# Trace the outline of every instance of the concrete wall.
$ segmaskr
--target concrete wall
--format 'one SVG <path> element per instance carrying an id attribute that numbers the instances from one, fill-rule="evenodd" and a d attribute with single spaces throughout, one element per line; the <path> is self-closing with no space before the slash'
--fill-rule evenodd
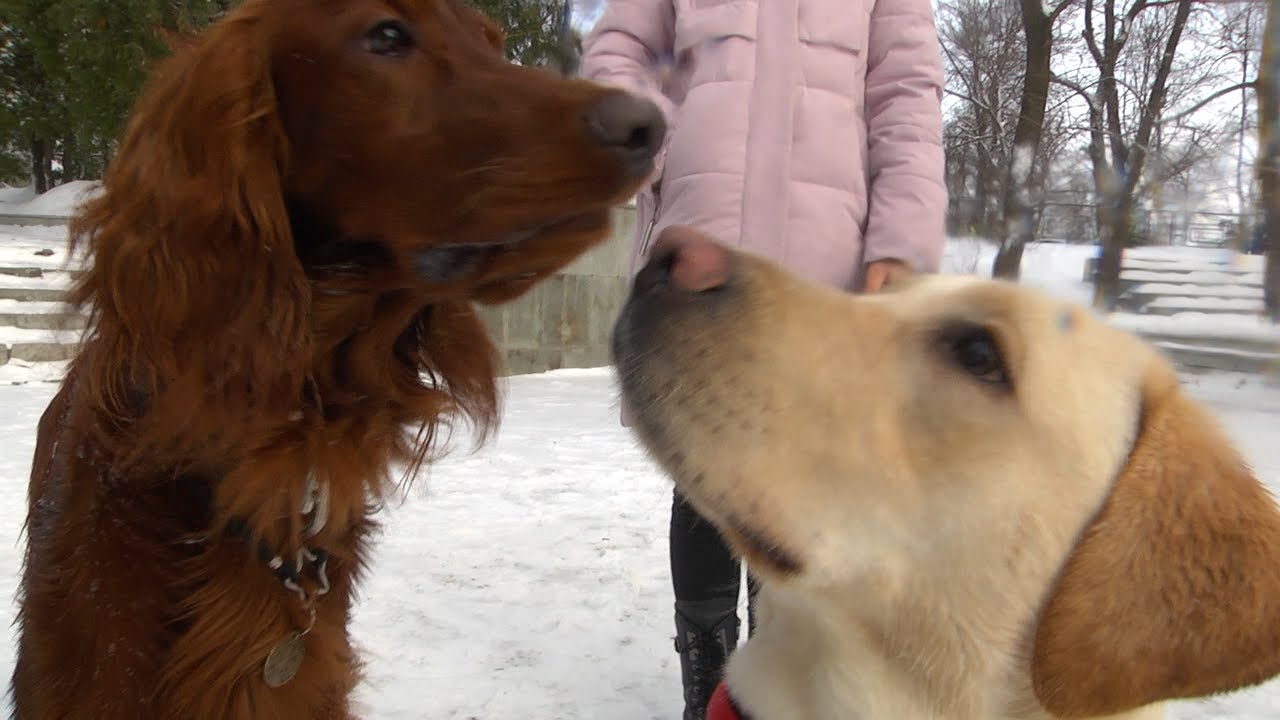
<path id="1" fill-rule="evenodd" d="M 606 366 L 609 362 L 608 343 L 613 324 L 629 289 L 627 259 L 634 233 L 635 207 L 631 205 L 616 209 L 611 237 L 556 275 L 546 280 L 517 301 L 497 308 L 478 308 L 503 356 L 507 374 L 526 374 L 561 368 Z M 14 359 L 60 359 L 75 350 L 74 342 L 66 345 L 28 345 L 21 351 L 14 349 Z M 8 360 L 9 348 L 0 344 L 0 365 Z M 36 352 L 40 357 L 25 357 L 29 352 Z M 66 218 L 59 218 L 55 224 L 65 224 Z M 55 350 L 59 357 L 45 357 Z M 34 218 L 39 224 L 44 218 Z"/>
<path id="2" fill-rule="evenodd" d="M 517 301 L 495 308 L 479 308 L 503 357 L 507 374 L 528 374 L 563 368 L 601 367 L 609 364 L 608 344 L 612 327 L 629 290 L 628 255 L 634 233 L 635 207 L 625 205 L 614 212 L 613 231 L 610 238 L 556 275 L 547 279 Z"/>

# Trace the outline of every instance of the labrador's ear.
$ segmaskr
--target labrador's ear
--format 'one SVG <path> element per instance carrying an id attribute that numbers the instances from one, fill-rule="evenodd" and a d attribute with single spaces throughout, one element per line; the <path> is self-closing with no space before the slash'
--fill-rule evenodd
<path id="1" fill-rule="evenodd" d="M 1111 715 L 1165 699 L 1197 697 L 1254 685 L 1280 672 L 1280 509 L 1205 411 L 1182 391 L 1172 370 L 1160 362 L 1144 382 L 1141 425 L 1131 454 L 1096 516 L 1086 526 L 1049 595 L 1036 629 L 1031 668 L 1035 695 L 1047 711 L 1063 719 Z"/>

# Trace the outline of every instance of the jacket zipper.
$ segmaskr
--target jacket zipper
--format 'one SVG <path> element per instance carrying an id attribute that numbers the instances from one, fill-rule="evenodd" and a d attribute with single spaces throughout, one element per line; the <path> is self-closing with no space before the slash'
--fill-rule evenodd
<path id="1" fill-rule="evenodd" d="M 652 208 L 650 208 L 650 216 L 642 238 L 639 253 L 640 257 L 647 256 L 653 233 L 657 223 L 659 202 L 656 189 L 652 194 Z"/>

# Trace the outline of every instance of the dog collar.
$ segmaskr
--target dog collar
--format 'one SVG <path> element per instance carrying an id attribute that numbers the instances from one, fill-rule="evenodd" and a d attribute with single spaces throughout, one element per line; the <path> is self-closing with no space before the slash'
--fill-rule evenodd
<path id="1" fill-rule="evenodd" d="M 706 720 L 750 720 L 752 719 L 739 709 L 734 702 L 725 683 L 721 681 L 714 691 L 706 710 Z"/>

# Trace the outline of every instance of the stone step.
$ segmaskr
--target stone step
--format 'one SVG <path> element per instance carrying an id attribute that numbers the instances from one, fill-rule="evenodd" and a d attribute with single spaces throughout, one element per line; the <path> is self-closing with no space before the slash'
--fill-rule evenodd
<path id="1" fill-rule="evenodd" d="M 1261 374 L 1280 373 L 1280 351 L 1266 352 L 1257 352 L 1205 345 L 1197 343 L 1167 342 L 1154 342 L 1155 346 L 1161 350 L 1175 365 L 1179 370 L 1191 372 L 1207 372 L 1216 371 L 1237 372 Z"/>
<path id="2" fill-rule="evenodd" d="M 35 278 L 46 277 L 52 274 L 59 274 L 73 278 L 78 278 L 84 274 L 84 270 L 78 267 L 68 268 L 60 264 L 53 264 L 44 266 L 22 265 L 18 266 L 0 265 L 0 285 L 5 285 L 8 278 L 14 277 L 29 278 Z"/>
<path id="3" fill-rule="evenodd" d="M 1165 271 L 1171 270 L 1184 271 L 1214 271 L 1240 273 L 1263 272 L 1265 267 L 1265 261 L 1262 256 L 1240 255 L 1217 258 L 1209 257 L 1167 258 L 1137 257 L 1127 254 L 1122 263 L 1122 269 Z"/>
<path id="4" fill-rule="evenodd" d="M 1212 262 L 1177 260 L 1137 260 L 1126 257 L 1122 263 L 1120 279 L 1122 286 L 1126 283 L 1162 283 L 1208 285 L 1246 285 L 1261 286 L 1265 266 L 1253 256 L 1243 256 L 1255 261 L 1249 262 Z M 1087 258 L 1084 265 L 1083 278 L 1084 282 L 1094 282 L 1097 270 L 1097 258 Z"/>
<path id="5" fill-rule="evenodd" d="M 1214 350 L 1265 355 L 1280 355 L 1280 342 L 1261 338 L 1239 337 L 1200 337 L 1148 331 L 1138 333 L 1145 339 L 1153 344 L 1186 347 L 1195 347 Z"/>
<path id="6" fill-rule="evenodd" d="M 16 360 L 31 362 L 62 361 L 73 359 L 78 348 L 78 343 L 40 342 L 32 342 L 28 343 L 17 343 L 8 347 L 9 356 L 5 361 Z"/>
<path id="7" fill-rule="evenodd" d="M 23 329 L 44 330 L 83 330 L 87 325 L 87 317 L 74 313 L 36 313 L 6 312 L 0 311 L 0 327 L 11 327 Z"/>
<path id="8" fill-rule="evenodd" d="M 1202 286 L 1222 285 L 1227 286 L 1254 286 L 1261 287 L 1264 275 L 1260 272 L 1234 272 L 1218 270 L 1138 270 L 1122 269 L 1120 282 L 1139 283 L 1187 284 Z"/>
<path id="9" fill-rule="evenodd" d="M 0 225 L 25 226 L 63 226 L 68 224 L 70 218 L 66 216 L 39 215 L 19 214 L 0 214 Z"/>
<path id="10" fill-rule="evenodd" d="M 0 300 L 12 300 L 28 302 L 55 302 L 63 299 L 66 292 L 65 288 L 55 286 L 41 287 L 6 287 L 0 286 Z"/>
<path id="11" fill-rule="evenodd" d="M 1134 332 L 1164 352 L 1179 369 L 1193 372 L 1220 371 L 1259 373 L 1280 373 L 1280 327 L 1267 322 L 1259 316 L 1203 314 L 1200 318 L 1191 317 L 1175 319 L 1157 316 L 1119 313 L 1111 316 L 1109 322 L 1118 327 Z"/>
<path id="12" fill-rule="evenodd" d="M 1201 285 L 1185 283 L 1139 283 L 1124 291 L 1124 295 L 1131 297 L 1175 296 L 1184 297 L 1241 298 L 1257 299 L 1261 300 L 1264 296 L 1263 290 L 1260 286 L 1240 285 Z"/>
<path id="13" fill-rule="evenodd" d="M 0 354 L 0 360 L 7 362 L 18 360 L 26 362 L 36 362 L 66 360 L 74 356 L 82 335 L 80 331 L 72 330 L 33 328 L 24 328 L 12 326 L 0 326 L 0 347 L 5 348 Z"/>
<path id="14" fill-rule="evenodd" d="M 1241 298 L 1193 297 L 1161 296 L 1140 305 L 1137 312 L 1150 315 L 1174 315 L 1190 312 L 1210 314 L 1261 315 L 1265 309 L 1262 299 Z"/>

